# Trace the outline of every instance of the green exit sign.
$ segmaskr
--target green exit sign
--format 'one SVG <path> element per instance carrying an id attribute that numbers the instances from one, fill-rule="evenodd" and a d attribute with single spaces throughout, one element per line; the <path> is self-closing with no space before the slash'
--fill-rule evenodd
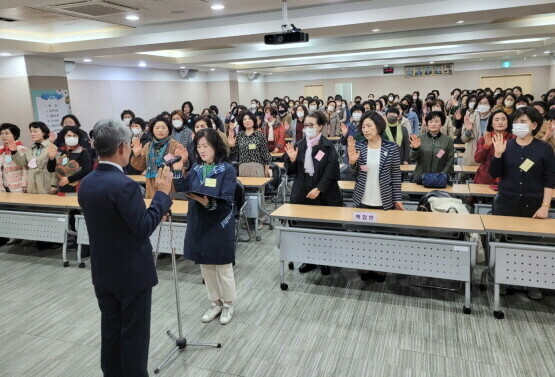
<path id="1" fill-rule="evenodd" d="M 502 63 L 502 67 L 505 68 L 510 68 L 511 66 L 511 62 L 509 61 L 503 61 Z"/>

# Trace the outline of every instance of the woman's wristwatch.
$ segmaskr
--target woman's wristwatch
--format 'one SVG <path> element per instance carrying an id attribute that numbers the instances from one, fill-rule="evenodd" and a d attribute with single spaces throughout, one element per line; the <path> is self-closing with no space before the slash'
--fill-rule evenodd
<path id="1" fill-rule="evenodd" d="M 542 206 L 550 207 L 551 205 L 551 203 L 547 202 L 542 202 Z"/>

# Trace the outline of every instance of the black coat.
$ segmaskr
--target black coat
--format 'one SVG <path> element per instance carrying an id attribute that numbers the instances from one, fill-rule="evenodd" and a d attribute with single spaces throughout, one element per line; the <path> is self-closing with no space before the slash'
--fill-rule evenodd
<path id="1" fill-rule="evenodd" d="M 334 206 L 342 206 L 342 195 L 338 183 L 340 176 L 339 162 L 337 153 L 333 144 L 322 135 L 319 144 L 312 148 L 312 156 L 314 167 L 314 173 L 312 177 L 304 171 L 305 154 L 307 149 L 306 138 L 301 139 L 296 145 L 298 152 L 296 160 L 292 163 L 287 155 L 285 164 L 289 176 L 297 174 L 291 191 L 290 203 L 295 204 Z M 315 187 L 320 190 L 320 194 L 315 200 L 306 198 L 307 194 Z M 320 160 L 315 158 L 321 150 L 324 154 Z"/>

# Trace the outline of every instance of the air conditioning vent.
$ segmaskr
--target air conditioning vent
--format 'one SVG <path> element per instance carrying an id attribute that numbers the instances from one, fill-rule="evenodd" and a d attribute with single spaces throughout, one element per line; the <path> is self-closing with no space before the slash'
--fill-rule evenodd
<path id="1" fill-rule="evenodd" d="M 136 11 L 139 9 L 133 8 L 117 4 L 112 2 L 100 0 L 84 0 L 64 4 L 52 5 L 48 7 L 49 9 L 78 16 L 97 17 L 109 16 L 119 14 Z"/>

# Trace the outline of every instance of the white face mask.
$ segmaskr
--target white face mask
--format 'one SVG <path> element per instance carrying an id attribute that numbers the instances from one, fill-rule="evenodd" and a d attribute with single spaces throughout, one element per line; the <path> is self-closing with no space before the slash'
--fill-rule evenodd
<path id="1" fill-rule="evenodd" d="M 180 129 L 183 127 L 183 121 L 179 120 L 174 120 L 173 119 L 172 124 L 175 128 L 179 130 Z"/>
<path id="2" fill-rule="evenodd" d="M 328 106 L 328 108 L 327 108 L 329 112 L 334 112 L 335 110 L 336 109 L 332 106 Z"/>
<path id="3" fill-rule="evenodd" d="M 127 126 L 129 125 L 132 118 L 125 117 L 123 120 L 124 124 Z"/>
<path id="4" fill-rule="evenodd" d="M 477 110 L 481 113 L 485 113 L 489 112 L 489 111 L 491 107 L 488 105 L 478 105 Z"/>
<path id="5" fill-rule="evenodd" d="M 521 108 L 526 107 L 526 105 L 521 105 L 523 104 L 519 105 L 516 105 L 516 109 L 520 109 Z"/>
<path id="6" fill-rule="evenodd" d="M 133 135 L 137 136 L 141 134 L 142 133 L 142 129 L 140 128 L 131 128 L 131 132 L 132 130 Z"/>
<path id="7" fill-rule="evenodd" d="M 413 97 L 414 102 L 415 101 L 419 98 L 415 95 Z"/>
<path id="8" fill-rule="evenodd" d="M 315 111 L 317 108 L 317 106 L 315 105 L 310 105 L 309 108 L 310 111 Z"/>
<path id="9" fill-rule="evenodd" d="M 512 133 L 519 138 L 523 138 L 530 134 L 530 130 L 528 124 L 524 123 L 513 123 Z"/>
<path id="10" fill-rule="evenodd" d="M 304 112 L 297 112 L 296 114 L 298 118 L 302 119 L 303 117 L 304 119 Z"/>
<path id="11" fill-rule="evenodd" d="M 76 137 L 65 137 L 65 142 L 66 146 L 72 147 L 78 145 L 78 143 L 79 139 Z"/>
<path id="12" fill-rule="evenodd" d="M 394 97 L 388 97 L 388 99 L 391 103 L 393 101 Z"/>
<path id="13" fill-rule="evenodd" d="M 311 138 L 315 137 L 317 133 L 316 129 L 307 127 L 306 129 L 305 127 L 305 133 L 307 137 L 307 138 Z"/>
<path id="14" fill-rule="evenodd" d="M 362 114 L 360 113 L 354 113 L 353 112 L 352 117 L 354 121 L 359 121 L 361 118 Z"/>
<path id="15" fill-rule="evenodd" d="M 255 103 L 251 103 L 251 108 L 256 108 L 257 106 L 257 104 Z"/>
<path id="16" fill-rule="evenodd" d="M 474 109 L 474 107 L 476 103 L 475 102 L 472 102 L 468 103 L 468 108 L 473 109 Z"/>

